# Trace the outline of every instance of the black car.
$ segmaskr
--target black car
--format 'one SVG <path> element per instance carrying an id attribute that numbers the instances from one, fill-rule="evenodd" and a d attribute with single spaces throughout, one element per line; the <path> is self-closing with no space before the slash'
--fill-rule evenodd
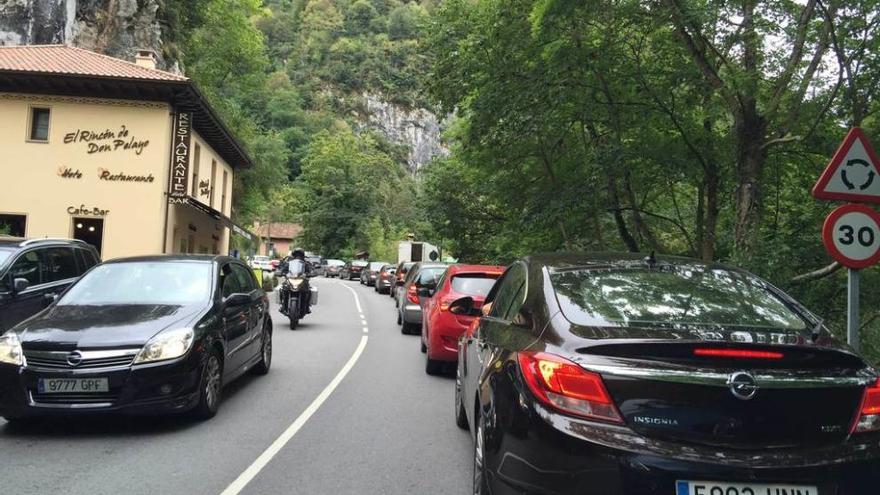
<path id="1" fill-rule="evenodd" d="M 346 263 L 339 272 L 339 278 L 349 280 L 359 280 L 362 272 L 369 262 L 364 260 L 354 260 Z"/>
<path id="2" fill-rule="evenodd" d="M 370 263 L 361 271 L 360 278 L 361 284 L 369 286 L 375 286 L 379 273 L 388 263 L 375 261 Z"/>
<path id="3" fill-rule="evenodd" d="M 552 493 L 590 495 L 744 495 L 787 494 L 834 495 L 877 494 L 880 483 L 880 388 L 877 371 L 829 334 L 818 319 L 787 295 L 759 278 L 738 269 L 681 258 L 642 258 L 626 255 L 551 255 L 526 258 L 511 265 L 490 293 L 473 335 L 461 337 L 456 387 L 456 422 L 474 434 L 474 493 Z M 450 313 L 473 313 L 467 297 L 450 304 Z"/>
<path id="4" fill-rule="evenodd" d="M 119 259 L 101 264 L 89 271 L 44 312 L 16 326 L 0 338 L 0 415 L 12 421 L 39 415 L 91 413 L 113 411 L 137 413 L 166 413 L 192 410 L 200 418 L 212 417 L 219 407 L 222 386 L 251 369 L 260 375 L 268 372 L 271 361 L 272 327 L 267 296 L 259 287 L 251 269 L 235 258 L 212 256 L 159 256 Z"/>
<path id="5" fill-rule="evenodd" d="M 100 261 L 98 253 L 94 247 L 82 241 L 67 239 L 25 239 L 0 236 L 0 334 L 22 321 L 43 310 L 85 272 Z"/>

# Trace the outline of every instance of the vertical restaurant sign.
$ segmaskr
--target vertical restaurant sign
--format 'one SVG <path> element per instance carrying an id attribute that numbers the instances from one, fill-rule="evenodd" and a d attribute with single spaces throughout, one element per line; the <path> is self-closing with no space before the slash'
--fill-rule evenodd
<path id="1" fill-rule="evenodd" d="M 176 112 L 174 121 L 171 172 L 169 186 L 169 203 L 180 203 L 185 202 L 187 196 L 192 128 L 192 112 Z"/>

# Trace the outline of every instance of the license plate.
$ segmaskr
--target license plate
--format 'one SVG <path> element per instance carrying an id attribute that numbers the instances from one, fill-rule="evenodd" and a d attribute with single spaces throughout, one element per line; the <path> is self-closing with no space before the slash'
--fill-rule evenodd
<path id="1" fill-rule="evenodd" d="M 676 495 L 818 495 L 818 488 L 814 486 L 775 484 L 765 484 L 749 483 L 745 484 L 704 481 L 678 481 Z"/>
<path id="2" fill-rule="evenodd" d="M 94 393 L 109 392 L 109 383 L 107 378 L 77 378 L 73 379 L 63 378 L 53 378 L 49 379 L 38 379 L 38 393 L 42 394 L 65 393 Z"/>

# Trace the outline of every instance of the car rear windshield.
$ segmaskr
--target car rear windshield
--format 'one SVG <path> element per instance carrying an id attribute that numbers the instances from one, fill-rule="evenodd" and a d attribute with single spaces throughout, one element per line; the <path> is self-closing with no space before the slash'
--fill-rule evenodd
<path id="1" fill-rule="evenodd" d="M 564 315 L 575 324 L 595 326 L 614 325 L 650 326 L 655 325 L 708 325 L 730 327 L 769 328 L 794 331 L 806 329 L 806 321 L 773 293 L 763 281 L 745 273 L 715 268 L 687 266 L 670 266 L 661 268 L 584 269 L 554 273 L 551 279 Z"/>
<path id="2" fill-rule="evenodd" d="M 379 270 L 384 266 L 387 264 L 383 262 L 371 262 L 370 265 L 370 270 Z"/>
<path id="3" fill-rule="evenodd" d="M 331 260 L 327 260 L 327 265 L 330 266 L 344 266 L 345 262 L 340 260 L 330 259 Z"/>
<path id="4" fill-rule="evenodd" d="M 454 276 L 451 280 L 451 287 L 454 292 L 460 293 L 465 295 L 485 297 L 491 289 L 499 275 L 497 274 L 473 273 L 462 273 Z"/>
<path id="5" fill-rule="evenodd" d="M 418 278 L 418 285 L 436 285 L 446 268 L 447 267 L 424 267 L 416 275 Z"/>
<path id="6" fill-rule="evenodd" d="M 99 266 L 90 271 L 61 298 L 58 305 L 139 305 L 148 304 L 171 305 L 185 305 L 208 301 L 212 294 L 212 264 L 203 262 L 171 261 L 131 262 L 111 263 Z"/>
<path id="7" fill-rule="evenodd" d="M 413 262 L 408 262 L 403 264 L 401 268 L 401 273 L 406 274 L 415 263 Z"/>
<path id="8" fill-rule="evenodd" d="M 352 264 L 352 266 L 360 267 L 364 267 L 368 265 L 370 263 L 366 261 L 353 261 Z"/>

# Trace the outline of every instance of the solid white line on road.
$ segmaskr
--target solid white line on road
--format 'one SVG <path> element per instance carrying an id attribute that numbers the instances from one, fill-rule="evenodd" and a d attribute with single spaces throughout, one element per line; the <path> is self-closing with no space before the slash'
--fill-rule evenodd
<path id="1" fill-rule="evenodd" d="M 296 434 L 311 417 L 318 410 L 334 391 L 356 363 L 366 347 L 368 336 L 363 335 L 357 348 L 349 359 L 333 379 L 305 410 L 295 420 L 247 469 L 223 491 L 220 495 L 238 495 L 248 484 L 281 450 Z M 360 306 L 358 295 L 352 290 L 356 303 Z M 367 329 L 363 328 L 365 333 Z"/>

